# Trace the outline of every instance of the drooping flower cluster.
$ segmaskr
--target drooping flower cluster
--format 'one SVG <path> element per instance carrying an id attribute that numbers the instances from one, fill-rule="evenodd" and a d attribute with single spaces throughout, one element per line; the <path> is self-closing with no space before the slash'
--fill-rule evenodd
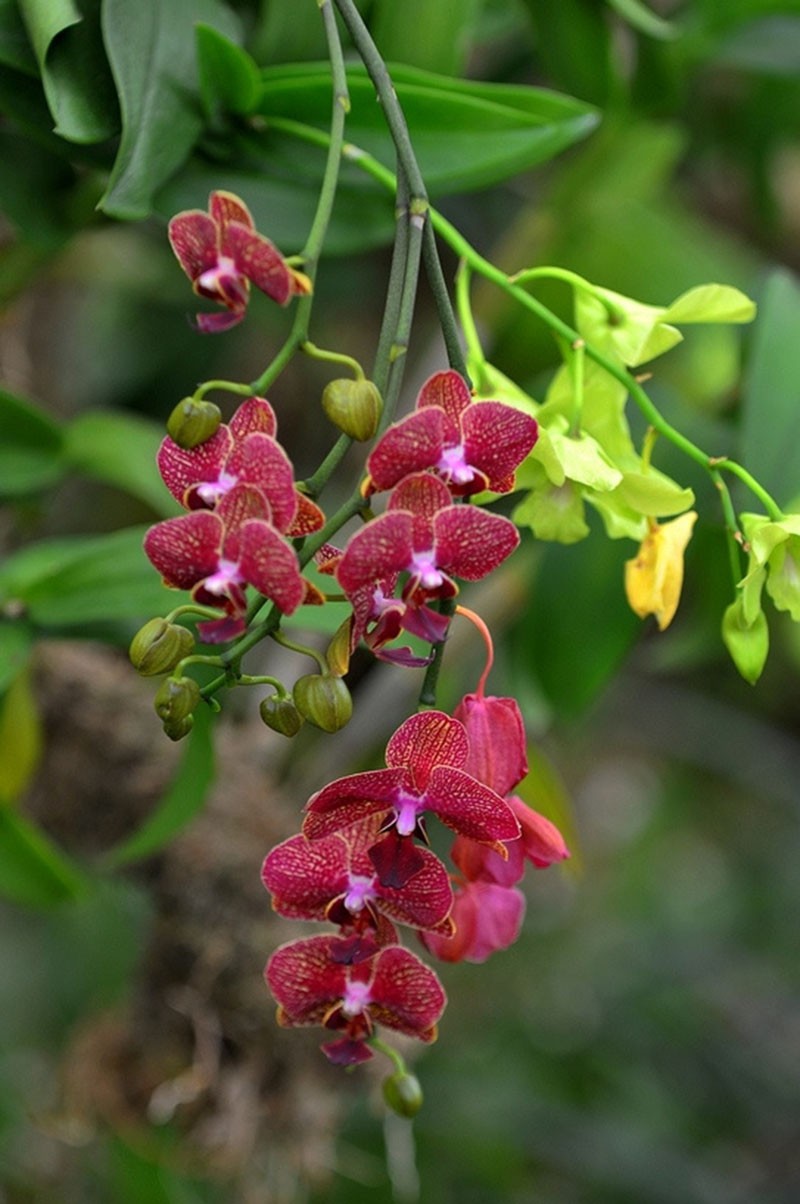
<path id="1" fill-rule="evenodd" d="M 190 512 L 154 525 L 145 536 L 145 552 L 168 586 L 191 591 L 194 602 L 223 610 L 225 617 L 197 625 L 202 638 L 209 644 L 229 640 L 245 630 L 246 601 L 245 586 L 250 585 L 289 615 L 305 600 L 315 600 L 300 570 L 296 553 L 288 539 L 319 529 L 325 520 L 321 510 L 295 488 L 292 464 L 275 437 L 277 424 L 273 409 L 265 398 L 251 397 L 238 408 L 229 425 L 221 424 L 209 440 L 186 450 L 166 436 L 157 455 L 161 475 L 171 494 Z"/>

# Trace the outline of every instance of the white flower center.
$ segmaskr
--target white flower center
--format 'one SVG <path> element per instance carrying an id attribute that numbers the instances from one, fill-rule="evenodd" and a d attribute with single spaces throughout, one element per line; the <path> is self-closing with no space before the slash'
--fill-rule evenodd
<path id="1" fill-rule="evenodd" d="M 369 984 L 361 982 L 348 982 L 345 991 L 342 1006 L 343 1013 L 350 1018 L 359 1015 L 370 1001 Z"/>

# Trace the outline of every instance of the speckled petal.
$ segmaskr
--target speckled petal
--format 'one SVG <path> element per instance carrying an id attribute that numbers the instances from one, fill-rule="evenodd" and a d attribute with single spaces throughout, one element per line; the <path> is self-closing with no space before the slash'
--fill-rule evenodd
<path id="1" fill-rule="evenodd" d="M 234 441 L 228 428 L 223 423 L 211 438 L 191 449 L 182 449 L 169 436 L 163 440 L 157 454 L 157 462 L 163 480 L 172 495 L 182 504 L 187 505 L 187 492 L 190 487 L 199 483 L 216 481 L 224 467 Z"/>
<path id="2" fill-rule="evenodd" d="M 453 505 L 436 514 L 433 521 L 437 565 L 444 572 L 468 581 L 480 580 L 496 569 L 519 544 L 520 537 L 517 528 L 510 520 L 469 505 Z"/>
<path id="3" fill-rule="evenodd" d="M 367 470 L 370 476 L 373 491 L 378 492 L 392 488 L 407 475 L 435 467 L 441 455 L 445 436 L 445 415 L 437 408 L 430 408 L 421 412 L 415 412 L 387 429 L 368 457 Z"/>
<path id="4" fill-rule="evenodd" d="M 218 228 L 212 217 L 200 210 L 189 210 L 178 214 L 169 222 L 168 237 L 174 253 L 187 276 L 194 282 L 202 273 L 215 267 L 218 260 Z"/>
<path id="5" fill-rule="evenodd" d="M 305 594 L 305 583 L 300 571 L 295 549 L 269 524 L 256 518 L 244 523 L 240 533 L 239 568 L 245 580 L 263 595 L 273 601 L 284 614 L 292 614 L 303 601 Z"/>
<path id="6" fill-rule="evenodd" d="M 430 776 L 436 766 L 463 767 L 466 763 L 469 751 L 469 742 L 464 726 L 456 719 L 440 711 L 432 710 L 415 714 L 406 719 L 390 738 L 386 751 L 386 764 L 390 767 L 402 767 L 408 768 L 417 791 L 424 791 Z"/>
<path id="7" fill-rule="evenodd" d="M 346 986 L 346 966 L 331 959 L 331 945 L 337 938 L 333 936 L 318 936 L 286 943 L 275 950 L 265 967 L 265 978 L 284 1015 L 283 1022 L 289 1026 L 321 1024 L 329 1010 L 342 999 Z"/>
<path id="8" fill-rule="evenodd" d="M 144 545 L 145 553 L 164 578 L 167 584 L 180 589 L 190 589 L 217 570 L 224 530 L 222 523 L 217 515 L 208 511 L 196 511 L 155 525 L 145 534 Z"/>
<path id="9" fill-rule="evenodd" d="M 398 790 L 408 785 L 408 775 L 404 770 L 388 768 L 350 775 L 332 782 L 310 798 L 307 804 L 303 832 L 309 839 L 316 839 L 340 831 L 374 813 L 386 813 L 391 810 Z"/>
<path id="10" fill-rule="evenodd" d="M 443 1012 L 447 1001 L 445 993 L 436 975 L 418 958 L 408 950 L 400 946 L 388 946 L 377 955 L 370 990 L 369 1012 L 377 1023 L 424 1041 L 432 1041 L 436 1035 L 436 1024 Z"/>

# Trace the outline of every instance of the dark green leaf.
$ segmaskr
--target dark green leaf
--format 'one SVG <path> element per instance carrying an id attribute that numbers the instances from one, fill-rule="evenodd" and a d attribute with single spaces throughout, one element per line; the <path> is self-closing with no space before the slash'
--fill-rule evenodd
<path id="1" fill-rule="evenodd" d="M 461 74 L 470 46 L 470 36 L 478 8 L 477 0 L 403 0 L 402 5 L 393 0 L 376 0 L 370 19 L 370 29 L 384 58 L 428 70 L 450 75 Z"/>
<path id="2" fill-rule="evenodd" d="M 200 102 L 194 29 L 198 21 L 213 27 L 232 39 L 238 36 L 238 23 L 232 11 L 217 0 L 172 0 L 167 4 L 157 0 L 105 0 L 103 7 L 103 35 L 122 109 L 122 139 L 101 208 L 108 214 L 125 219 L 140 219 L 151 213 L 153 195 L 187 158 L 204 124 Z"/>
<path id="3" fill-rule="evenodd" d="M 30 625 L 23 620 L 9 619 L 0 619 L 0 695 L 4 692 L 24 667 L 28 660 L 34 643 L 34 636 Z"/>
<path id="4" fill-rule="evenodd" d="M 745 382 L 740 459 L 754 475 L 776 498 L 779 504 L 786 504 L 800 498 L 800 340 L 797 335 L 800 324 L 800 282 L 789 272 L 782 269 L 771 274 L 760 301 L 759 315 L 753 330 L 753 339 Z"/>
<path id="5" fill-rule="evenodd" d="M 623 587 L 624 563 L 631 555 L 631 544 L 601 539 L 596 533 L 577 547 L 548 544 L 541 556 L 531 594 L 531 616 L 525 616 L 512 632 L 512 645 L 520 667 L 537 678 L 553 708 L 563 717 L 572 717 L 583 711 L 609 682 L 635 640 L 642 624 L 626 605 Z"/>
<path id="6" fill-rule="evenodd" d="M 767 75 L 784 76 L 795 82 L 800 71 L 800 17 L 787 15 L 771 15 L 747 23 L 734 30 L 718 49 L 715 58 L 719 63 Z"/>
<path id="7" fill-rule="evenodd" d="M 252 112 L 260 95 L 261 88 L 260 73 L 257 65 L 249 55 L 233 42 L 208 25 L 198 24 L 195 31 L 201 95 L 207 115 L 213 119 L 226 112 L 242 115 Z"/>
<path id="8" fill-rule="evenodd" d="M 194 727 L 185 741 L 185 752 L 175 778 L 153 813 L 136 833 L 108 855 L 112 865 L 122 865 L 148 856 L 168 843 L 204 806 L 208 790 L 214 780 L 215 766 L 211 731 L 212 717 L 210 708 L 203 704 L 194 712 Z"/>
<path id="9" fill-rule="evenodd" d="M 606 103 L 612 77 L 610 31 L 602 6 L 592 0 L 523 0 L 533 24 L 536 37 L 536 54 L 543 67 L 546 78 L 575 95 L 598 104 Z"/>
<path id="10" fill-rule="evenodd" d="M 393 81 L 407 120 L 422 173 L 432 195 L 486 187 L 547 160 L 595 129 L 599 117 L 593 108 L 571 98 L 541 89 L 519 86 L 468 82 L 396 65 L 391 67 Z M 266 116 L 289 117 L 326 130 L 330 122 L 331 89 L 329 68 L 316 64 L 269 68 L 264 73 L 264 93 L 258 109 Z M 389 165 L 394 163 L 393 146 L 371 83 L 363 69 L 351 68 L 348 72 L 351 106 L 347 130 L 347 139 Z"/>
<path id="11" fill-rule="evenodd" d="M 0 606 L 18 606 L 36 626 L 55 629 L 126 618 L 133 619 L 151 617 L 168 609 L 180 595 L 164 589 L 158 575 L 144 555 L 142 542 L 146 527 L 135 527 L 105 535 L 65 537 L 32 544 L 11 556 L 0 567 Z"/>
<path id="12" fill-rule="evenodd" d="M 16 0 L 0 0 L 0 63 L 31 75 L 37 75 L 37 67 L 24 24 L 21 18 Z"/>
<path id="13" fill-rule="evenodd" d="M 91 410 L 76 418 L 65 430 L 64 459 L 70 466 L 95 479 L 117 486 L 143 501 L 161 516 L 171 515 L 177 512 L 176 504 L 161 480 L 156 463 L 156 454 L 163 436 L 163 430 L 159 425 L 141 417 L 116 411 Z"/>
<path id="14" fill-rule="evenodd" d="M 118 127 L 118 112 L 112 79 L 104 52 L 100 32 L 100 0 L 18 0 L 39 65 L 46 97 L 58 134 L 70 141 L 84 143 L 103 141 L 113 135 Z"/>
<path id="15" fill-rule="evenodd" d="M 48 907 L 79 898 L 89 890 L 89 882 L 82 870 L 57 849 L 39 829 L 0 800 L 0 894 L 16 903 L 36 907 Z"/>
<path id="16" fill-rule="evenodd" d="M 70 228 L 67 222 L 64 201 L 75 180 L 75 173 L 67 161 L 53 155 L 45 146 L 11 129 L 2 129 L 0 133 L 0 162 L 14 164 L 14 170 L 0 173 L 0 208 L 22 238 L 35 249 L 51 253 L 62 246 L 69 236 Z M 0 292 L 5 292 L 6 282 L 4 278 L 0 284 Z"/>
<path id="17" fill-rule="evenodd" d="M 30 403 L 0 389 L 0 497 L 24 496 L 51 485 L 63 475 L 62 450 L 62 436 L 59 428 L 52 420 Z"/>

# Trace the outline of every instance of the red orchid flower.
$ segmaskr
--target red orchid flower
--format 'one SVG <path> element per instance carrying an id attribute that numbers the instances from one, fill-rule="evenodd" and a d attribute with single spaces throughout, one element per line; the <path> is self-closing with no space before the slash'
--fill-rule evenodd
<path id="1" fill-rule="evenodd" d="M 494 851 L 472 840 L 457 836 L 452 847 L 450 856 L 467 880 L 489 882 L 508 887 L 521 880 L 528 861 L 536 868 L 543 868 L 569 858 L 570 854 L 563 837 L 556 826 L 548 819 L 530 807 L 520 797 L 512 795 L 505 800 L 520 824 L 521 837 L 507 845 L 507 857 L 503 858 Z"/>
<path id="2" fill-rule="evenodd" d="M 447 487 L 433 475 L 418 472 L 405 478 L 392 493 L 387 512 L 368 523 L 351 537 L 336 571 L 337 580 L 350 598 L 358 591 L 404 572 L 410 574 L 401 597 L 413 607 L 433 598 L 451 597 L 459 591 L 452 576 L 468 581 L 479 581 L 500 565 L 519 543 L 519 532 L 510 520 L 469 505 L 452 503 Z"/>
<path id="3" fill-rule="evenodd" d="M 260 488 L 270 506 L 273 527 L 291 537 L 312 533 L 324 524 L 324 515 L 316 505 L 295 488 L 292 464 L 275 438 L 277 421 L 270 403 L 262 397 L 251 397 L 239 406 L 228 424 L 221 424 L 211 438 L 191 449 L 183 449 L 168 436 L 163 440 L 156 457 L 162 477 L 172 496 L 188 509 L 213 508 L 236 485 L 242 483 Z"/>
<path id="4" fill-rule="evenodd" d="M 448 933 L 453 929 L 448 916 L 453 901 L 448 872 L 439 859 L 428 850 L 420 850 L 423 866 L 401 890 L 381 884 L 367 851 L 377 841 L 380 817 L 370 817 L 364 822 L 339 833 L 312 842 L 302 835 L 294 836 L 271 850 L 263 865 L 262 881 L 273 897 L 273 907 L 280 914 L 290 918 L 331 921 L 347 928 L 376 928 L 379 912 L 400 923 L 416 928 Z"/>
<path id="5" fill-rule="evenodd" d="M 286 1027 L 317 1025 L 345 1031 L 341 1039 L 321 1048 L 331 1060 L 343 1064 L 352 1064 L 372 1057 L 366 1042 L 378 1024 L 426 1042 L 436 1038 L 436 1025 L 446 1005 L 446 996 L 436 975 L 411 952 L 398 945 L 383 947 L 371 958 L 350 964 L 337 960 L 334 955 L 338 937 L 324 935 L 286 943 L 273 953 L 265 969 L 265 978 L 278 1004 L 278 1023 Z"/>
<path id="6" fill-rule="evenodd" d="M 193 599 L 203 605 L 220 607 L 226 611 L 227 619 L 198 625 L 198 630 L 205 642 L 222 642 L 245 630 L 246 601 L 244 587 L 250 584 L 288 615 L 303 602 L 307 590 L 294 549 L 272 524 L 270 507 L 262 492 L 255 487 L 239 484 L 226 493 L 214 511 L 200 510 L 158 523 L 149 529 L 144 539 L 144 551 L 170 587 L 191 590 Z"/>
<path id="7" fill-rule="evenodd" d="M 535 418 L 499 401 L 474 402 L 466 381 L 454 370 L 435 373 L 422 387 L 413 413 L 389 427 L 370 454 L 367 463 L 370 490 L 375 492 L 393 488 L 404 476 L 431 468 L 447 483 L 452 493 L 462 495 L 488 490 L 499 493 L 511 491 L 514 484 L 514 472 L 536 443 L 538 428 Z"/>
<path id="8" fill-rule="evenodd" d="M 216 302 L 229 312 L 222 314 L 197 314 L 197 326 L 203 333 L 220 332 L 238 324 L 245 315 L 251 282 L 279 305 L 286 305 L 294 295 L 311 293 L 310 279 L 289 266 L 272 243 L 256 231 L 252 215 L 243 201 L 228 191 L 213 191 L 209 198 L 209 211 L 191 210 L 180 212 L 169 222 L 168 235 L 172 248 L 182 268 L 192 282 L 195 293 Z"/>
<path id="9" fill-rule="evenodd" d="M 525 899 L 521 891 L 482 880 L 464 883 L 456 892 L 453 913 L 455 931 L 453 937 L 431 932 L 420 932 L 419 936 L 425 948 L 439 959 L 448 962 L 468 961 L 474 963 L 483 963 L 492 953 L 509 947 L 518 938 L 525 912 Z"/>
<path id="10" fill-rule="evenodd" d="M 421 851 L 413 843 L 413 834 L 425 834 L 420 822 L 424 811 L 431 811 L 458 833 L 495 848 L 503 856 L 508 855 L 504 841 L 513 841 L 519 834 L 519 825 L 509 807 L 496 793 L 463 771 L 470 751 L 466 731 L 459 721 L 439 711 L 428 711 L 410 716 L 390 738 L 386 751 L 386 769 L 355 774 L 334 781 L 313 796 L 307 804 L 303 832 L 311 841 L 344 830 L 371 814 L 382 816 L 387 835 L 368 851 L 381 885 L 402 889 L 426 863 Z"/>

